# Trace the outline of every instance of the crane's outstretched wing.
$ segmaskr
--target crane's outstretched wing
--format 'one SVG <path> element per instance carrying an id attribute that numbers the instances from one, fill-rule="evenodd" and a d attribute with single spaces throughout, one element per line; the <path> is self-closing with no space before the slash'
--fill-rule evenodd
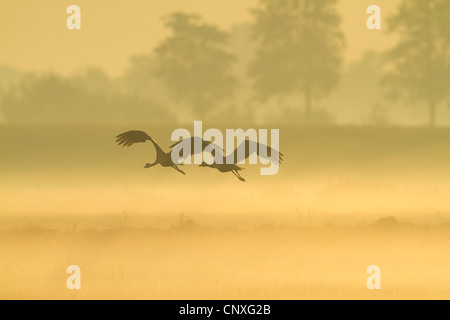
<path id="1" fill-rule="evenodd" d="M 142 131 L 135 130 L 131 130 L 123 133 L 116 136 L 118 145 L 124 147 L 129 147 L 136 143 L 139 143 L 149 141 L 154 145 L 158 153 L 163 151 L 156 141 L 152 138 L 146 133 Z"/>
<path id="2" fill-rule="evenodd" d="M 269 160 L 278 165 L 280 164 L 283 159 L 284 155 L 277 150 L 255 141 L 245 140 L 230 154 L 226 158 L 226 163 L 232 163 L 236 164 L 243 160 L 248 158 L 252 154 L 257 153 L 257 155 L 262 157 L 265 159 Z"/>
<path id="3" fill-rule="evenodd" d="M 183 160 L 191 156 L 203 152 L 209 145 L 213 155 L 215 150 L 222 150 L 221 147 L 209 141 L 203 139 L 199 137 L 194 136 L 194 137 L 187 138 L 179 141 L 171 145 L 170 148 L 172 148 L 172 152 L 178 152 L 179 158 Z M 197 143 L 201 145 L 201 150 L 195 150 L 195 144 Z M 185 150 L 189 150 L 189 152 L 185 152 Z"/>

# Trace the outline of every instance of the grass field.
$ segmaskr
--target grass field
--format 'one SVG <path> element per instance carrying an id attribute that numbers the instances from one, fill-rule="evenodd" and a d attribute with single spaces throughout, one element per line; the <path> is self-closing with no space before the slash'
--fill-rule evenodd
<path id="1" fill-rule="evenodd" d="M 417 227 L 405 225 L 385 227 L 366 226 L 346 228 L 341 227 L 295 228 L 269 227 L 247 230 L 201 228 L 190 223 L 165 230 L 122 228 L 98 232 L 90 230 L 65 233 L 47 230 L 30 229 L 0 234 L 0 252 L 2 259 L 0 265 L 0 298 L 41 299 L 92 299 L 96 298 L 117 299 L 441 299 L 450 299 L 450 258 L 448 254 L 450 243 L 450 226 Z M 73 263 L 81 268 L 81 290 L 67 290 L 65 269 Z M 366 268 L 374 264 L 381 268 L 381 290 L 369 290 L 366 286 L 367 277 Z"/>
<path id="2" fill-rule="evenodd" d="M 247 183 L 240 182 L 232 175 L 186 165 L 186 177 L 169 168 L 143 169 L 144 163 L 153 161 L 154 151 L 144 144 L 121 150 L 114 143 L 114 136 L 131 128 L 113 127 L 16 127 L 1 126 L 0 132 L 0 298 L 62 298 L 239 299 L 366 298 L 385 299 L 400 298 L 450 298 L 449 213 L 450 129 L 335 127 L 280 128 L 280 144 L 285 160 L 277 176 L 260 176 L 258 166 L 247 166 L 243 173 Z M 68 290 L 66 268 L 73 264 L 79 265 L 82 273 L 82 290 Z M 366 269 L 370 264 L 381 267 L 382 290 L 368 290 Z M 172 128 L 155 127 L 149 131 L 162 146 L 168 146 Z"/>

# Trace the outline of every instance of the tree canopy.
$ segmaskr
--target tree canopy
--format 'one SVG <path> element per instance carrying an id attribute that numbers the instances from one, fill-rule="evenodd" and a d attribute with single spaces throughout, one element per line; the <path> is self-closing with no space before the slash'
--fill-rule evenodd
<path id="1" fill-rule="evenodd" d="M 259 99 L 264 101 L 272 97 L 281 97 L 289 95 L 301 94 L 305 97 L 306 112 L 310 114 L 312 101 L 320 98 L 329 93 L 338 83 L 342 61 L 342 51 L 344 44 L 344 37 L 340 30 L 340 17 L 336 9 L 336 0 L 261 0 L 259 8 L 252 11 L 256 19 L 254 27 L 254 36 L 259 44 L 255 59 L 251 64 L 249 72 L 254 81 L 254 88 Z"/>
<path id="2" fill-rule="evenodd" d="M 450 1 L 446 0 L 404 0 L 401 4 L 397 14 L 392 17 L 389 22 L 389 29 L 400 36 L 397 44 L 385 54 L 385 59 L 388 70 L 384 82 L 389 88 L 389 97 L 396 99 L 402 98 L 409 104 L 419 103 L 427 105 L 429 114 L 429 125 L 434 126 L 436 119 L 436 109 L 438 105 L 447 100 L 450 94 L 449 88 L 450 84 Z"/>
<path id="3" fill-rule="evenodd" d="M 159 45 L 155 50 L 157 62 L 157 74 L 162 80 L 175 99 L 191 107 L 200 116 L 205 115 L 209 108 L 231 96 L 236 84 L 236 80 L 231 72 L 231 68 L 236 58 L 225 49 L 227 34 L 221 31 L 217 27 L 203 22 L 199 16 L 185 13 L 174 13 L 167 17 L 165 21 L 167 27 L 173 33 Z"/>

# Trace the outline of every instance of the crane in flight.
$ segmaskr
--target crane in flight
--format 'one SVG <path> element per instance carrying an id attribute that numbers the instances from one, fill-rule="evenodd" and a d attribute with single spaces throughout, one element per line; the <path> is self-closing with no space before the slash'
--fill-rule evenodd
<path id="1" fill-rule="evenodd" d="M 145 168 L 149 168 L 159 164 L 164 167 L 171 167 L 184 175 L 186 173 L 177 167 L 182 162 L 174 163 L 172 159 L 172 152 L 179 149 L 174 149 L 169 152 L 164 152 L 157 142 L 145 132 L 136 130 L 132 130 L 120 134 L 116 136 L 118 145 L 124 147 L 130 147 L 136 143 L 142 143 L 148 141 L 152 143 L 155 148 L 156 152 L 156 160 L 152 163 L 146 163 Z M 180 143 L 186 144 L 190 143 L 192 147 L 190 153 L 180 154 L 179 159 L 184 159 L 191 155 L 199 152 L 203 152 L 206 147 L 212 143 L 204 140 L 199 137 L 194 136 L 180 141 L 171 146 L 172 148 Z M 194 146 L 197 139 L 201 140 L 201 144 L 202 146 L 201 150 L 195 150 Z"/>
<path id="2" fill-rule="evenodd" d="M 222 158 L 221 163 L 212 162 L 212 164 L 208 164 L 204 162 L 198 166 L 205 167 L 214 168 L 218 170 L 223 173 L 228 172 L 232 172 L 240 181 L 245 182 L 245 180 L 239 173 L 239 171 L 245 169 L 237 165 L 237 164 L 251 155 L 255 153 L 265 159 L 273 162 L 278 165 L 280 164 L 283 159 L 284 155 L 280 152 L 261 143 L 249 140 L 245 140 L 231 153 L 227 156 L 223 156 L 223 154 L 219 148 L 214 148 L 211 154 L 215 160 Z M 260 152 L 265 148 L 266 152 Z M 218 158 L 216 158 L 216 152 L 220 152 L 217 155 Z"/>
<path id="3" fill-rule="evenodd" d="M 216 163 L 208 164 L 204 161 L 203 163 L 198 166 L 201 167 L 205 167 L 214 168 L 218 170 L 223 173 L 228 172 L 232 172 L 240 181 L 245 182 L 245 179 L 241 176 L 240 175 L 238 171 L 245 169 L 235 164 L 228 164 L 224 163 L 220 164 Z"/>

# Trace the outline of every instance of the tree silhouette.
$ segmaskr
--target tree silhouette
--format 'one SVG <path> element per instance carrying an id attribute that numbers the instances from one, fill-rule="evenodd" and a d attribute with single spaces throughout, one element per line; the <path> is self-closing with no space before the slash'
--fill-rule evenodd
<path id="1" fill-rule="evenodd" d="M 138 55 L 130 57 L 129 62 L 129 66 L 122 77 L 119 81 L 127 94 L 133 95 L 148 100 L 157 101 L 161 104 L 166 104 L 168 97 L 166 88 L 156 76 L 155 73 L 157 64 L 153 55 Z"/>
<path id="2" fill-rule="evenodd" d="M 385 54 L 385 59 L 387 66 L 387 71 L 384 82 L 389 88 L 389 97 L 394 99 L 403 98 L 410 103 L 420 102 L 427 105 L 429 116 L 429 126 L 435 126 L 436 107 L 449 97 L 450 73 L 450 0 L 403 0 L 396 15 L 390 18 L 390 31 L 398 33 L 399 39 L 398 44 Z"/>
<path id="3" fill-rule="evenodd" d="M 336 10 L 336 0 L 261 0 L 259 8 L 252 11 L 256 19 L 254 27 L 254 35 L 259 44 L 255 60 L 251 63 L 249 72 L 254 81 L 254 88 L 259 99 L 263 101 L 276 96 L 281 97 L 291 95 L 300 94 L 304 96 L 307 116 L 311 114 L 312 102 L 328 94 L 338 82 L 342 63 L 342 51 L 344 43 L 343 35 L 340 30 L 340 17 Z"/>
<path id="4" fill-rule="evenodd" d="M 88 124 L 117 124 L 164 123 L 169 121 L 174 117 L 171 113 L 151 101 L 145 100 L 133 95 L 119 93 L 112 80 L 100 70 L 89 70 L 71 77 L 63 77 L 52 73 L 40 75 L 27 74 L 20 83 L 4 93 L 0 102 L 0 107 L 8 123 L 29 124 L 59 125 Z"/>
<path id="5" fill-rule="evenodd" d="M 386 92 L 379 84 L 383 76 L 382 61 L 379 53 L 375 51 L 365 51 L 359 59 L 351 62 L 346 66 L 338 86 L 328 97 L 324 98 L 322 103 L 327 106 L 339 106 L 339 111 L 335 113 L 339 122 L 360 123 L 362 120 L 372 116 L 374 106 L 379 105 L 376 110 L 377 114 L 381 111 L 381 104 L 386 105 L 383 103 Z"/>
<path id="6" fill-rule="evenodd" d="M 166 18 L 166 26 L 172 31 L 172 35 L 161 43 L 155 50 L 157 61 L 157 74 L 163 81 L 174 98 L 192 107 L 197 115 L 204 116 L 209 108 L 213 107 L 219 102 L 231 96 L 232 91 L 236 85 L 236 81 L 231 72 L 231 67 L 235 60 L 234 56 L 225 50 L 227 37 L 226 33 L 219 31 L 215 26 L 202 22 L 200 16 L 182 13 L 174 13 Z"/>

